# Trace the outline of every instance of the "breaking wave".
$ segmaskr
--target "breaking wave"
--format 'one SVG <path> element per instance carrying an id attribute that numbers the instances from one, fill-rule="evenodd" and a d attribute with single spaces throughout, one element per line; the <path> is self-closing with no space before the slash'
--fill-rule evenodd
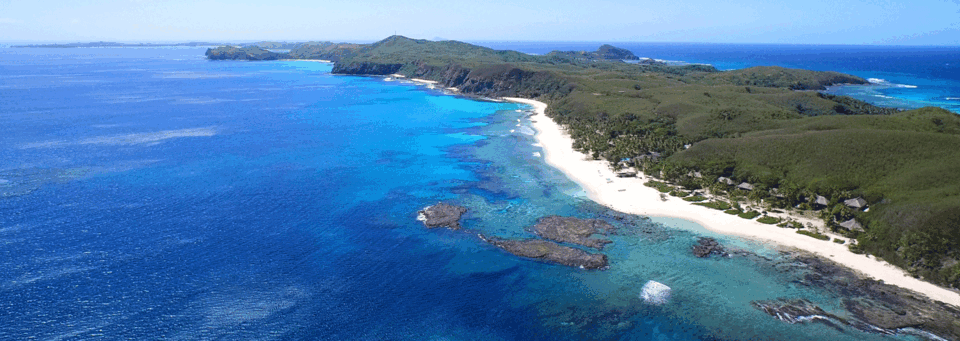
<path id="1" fill-rule="evenodd" d="M 913 85 L 898 84 L 890 82 L 884 79 L 876 78 L 868 78 L 867 81 L 872 84 L 877 85 L 889 87 L 904 88 L 911 88 L 909 89 L 917 88 L 917 86 Z"/>

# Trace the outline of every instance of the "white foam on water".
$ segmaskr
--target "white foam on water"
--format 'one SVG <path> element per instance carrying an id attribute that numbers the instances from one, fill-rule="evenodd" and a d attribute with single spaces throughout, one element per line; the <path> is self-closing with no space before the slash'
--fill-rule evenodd
<path id="1" fill-rule="evenodd" d="M 541 157 L 541 154 L 538 152 L 533 152 L 533 156 L 535 157 L 539 157 L 537 158 Z"/>
<path id="2" fill-rule="evenodd" d="M 45 148 L 50 148 L 63 147 L 71 145 L 115 145 L 122 146 L 145 145 L 154 145 L 162 141 L 169 139 L 187 137 L 209 137 L 217 134 L 217 130 L 212 127 L 196 128 L 131 134 L 110 136 L 102 136 L 89 138 L 74 142 L 62 141 L 52 141 L 29 143 L 22 146 L 21 149 Z"/>
<path id="3" fill-rule="evenodd" d="M 661 305 L 666 303 L 669 301 L 671 294 L 671 288 L 661 283 L 650 280 L 643 287 L 640 296 L 646 303 L 657 305 Z"/>
<path id="4" fill-rule="evenodd" d="M 914 85 L 898 84 L 890 82 L 884 79 L 878 78 L 868 78 L 867 81 L 872 84 L 877 85 L 890 87 L 903 88 L 916 88 L 918 87 Z"/>

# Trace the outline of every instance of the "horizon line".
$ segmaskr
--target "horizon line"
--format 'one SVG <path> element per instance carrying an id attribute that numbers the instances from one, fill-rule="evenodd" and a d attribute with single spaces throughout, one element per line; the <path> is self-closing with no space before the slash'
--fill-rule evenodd
<path id="1" fill-rule="evenodd" d="M 434 41 L 456 41 L 468 43 L 595 43 L 602 44 L 606 43 L 645 44 L 679 44 L 702 45 L 775 45 L 798 46 L 849 46 L 892 47 L 926 47 L 949 48 L 960 48 L 960 42 L 953 44 L 913 44 L 891 43 L 795 43 L 773 42 L 709 42 L 687 41 L 650 41 L 628 40 L 517 40 L 445 39 L 413 38 L 399 34 L 398 35 L 412 39 Z M 359 44 L 372 43 L 394 36 L 392 35 L 377 40 L 369 39 L 255 39 L 233 40 L 207 39 L 172 40 L 106 40 L 102 39 L 86 40 L 10 40 L 0 41 L 0 44 L 13 45 L 66 44 L 105 43 L 140 44 L 170 44 L 193 43 L 199 42 L 221 44 L 267 42 L 298 43 L 312 42 L 355 43 Z"/>

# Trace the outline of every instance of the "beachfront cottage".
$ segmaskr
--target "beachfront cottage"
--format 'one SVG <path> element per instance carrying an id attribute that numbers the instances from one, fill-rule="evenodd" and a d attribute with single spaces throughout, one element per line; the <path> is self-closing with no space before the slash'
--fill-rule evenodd
<path id="1" fill-rule="evenodd" d="M 627 170 L 622 170 L 617 173 L 617 177 L 623 178 L 630 177 L 635 177 L 637 176 L 637 172 L 631 169 L 625 169 Z"/>
<path id="2" fill-rule="evenodd" d="M 718 177 L 717 181 L 725 184 L 730 186 L 735 185 L 735 182 L 731 179 L 724 177 Z"/>
<path id="3" fill-rule="evenodd" d="M 779 198 L 784 198 L 785 196 L 781 193 L 780 192 L 778 188 L 773 188 L 768 192 L 773 196 Z"/>
<path id="4" fill-rule="evenodd" d="M 859 224 L 855 219 L 851 219 L 846 221 L 839 224 L 842 227 L 852 231 L 864 231 L 864 229 L 861 224 Z"/>
<path id="5" fill-rule="evenodd" d="M 846 200 L 844 202 L 845 205 L 851 208 L 857 209 L 861 209 L 866 206 L 867 203 L 863 198 L 859 197 L 858 198 Z"/>
<path id="6" fill-rule="evenodd" d="M 754 186 L 748 183 L 744 182 L 740 184 L 736 187 L 739 189 L 747 191 L 751 191 L 754 190 Z"/>
<path id="7" fill-rule="evenodd" d="M 818 195 L 819 196 L 816 196 L 814 203 L 817 205 L 825 206 L 829 205 L 829 200 L 826 198 L 822 196 Z"/>

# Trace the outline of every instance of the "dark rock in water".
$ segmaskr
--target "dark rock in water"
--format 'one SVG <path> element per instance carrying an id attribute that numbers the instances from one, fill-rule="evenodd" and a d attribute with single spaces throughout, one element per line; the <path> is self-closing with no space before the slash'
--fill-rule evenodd
<path id="1" fill-rule="evenodd" d="M 438 203 L 438 204 L 431 206 L 425 208 L 419 212 L 418 220 L 423 221 L 424 225 L 429 228 L 442 227 L 448 227 L 454 230 L 457 230 L 461 228 L 459 221 L 461 217 L 467 210 L 465 207 L 451 205 L 444 203 Z"/>
<path id="2" fill-rule="evenodd" d="M 785 299 L 781 298 L 776 300 L 756 301 L 750 302 L 753 306 L 770 315 L 782 321 L 792 324 L 809 321 L 821 323 L 836 329 L 841 330 L 840 325 L 848 326 L 854 328 L 864 331 L 888 334 L 892 334 L 891 331 L 883 330 L 870 325 L 857 321 L 851 322 L 835 315 L 829 314 L 817 306 L 805 299 Z"/>
<path id="3" fill-rule="evenodd" d="M 782 299 L 759 301 L 752 301 L 751 304 L 762 311 L 782 321 L 794 324 L 802 321 L 806 318 L 817 316 L 825 317 L 832 316 L 806 299 Z"/>
<path id="4" fill-rule="evenodd" d="M 878 327 L 856 319 L 850 320 L 826 312 L 818 306 L 805 299 L 786 299 L 782 298 L 777 300 L 757 301 L 750 302 L 755 307 L 768 314 L 782 321 L 793 324 L 810 321 L 824 324 L 839 330 L 843 330 L 839 326 L 847 326 L 865 332 L 885 334 L 889 335 L 896 334 L 897 330 Z"/>
<path id="5" fill-rule="evenodd" d="M 908 313 L 902 306 L 891 305 L 885 304 L 870 300 L 852 299 L 844 299 L 843 302 L 845 307 L 857 317 L 876 325 L 881 328 L 894 330 L 902 328 L 918 326 L 922 325 L 928 318 L 928 316 L 923 316 L 921 311 L 912 310 Z"/>
<path id="6" fill-rule="evenodd" d="M 611 240 L 600 238 L 591 238 L 592 234 L 602 233 L 607 234 L 614 230 L 613 226 L 601 220 L 595 219 L 581 219 L 570 217 L 549 216 L 540 219 L 534 227 L 536 234 L 545 239 L 560 242 L 575 244 L 599 249 L 603 248 L 605 244 L 611 243 Z"/>
<path id="7" fill-rule="evenodd" d="M 692 250 L 694 255 L 700 258 L 704 258 L 708 257 L 712 254 L 720 256 L 726 256 L 728 255 L 725 251 L 722 245 L 714 239 L 704 237 L 699 239 L 698 244 L 693 246 Z"/>
<path id="8" fill-rule="evenodd" d="M 569 266 L 580 267 L 587 269 L 599 269 L 607 266 L 608 260 L 606 255 L 590 253 L 576 248 L 561 245 L 551 241 L 533 239 L 521 240 L 510 240 L 492 237 L 488 238 L 481 235 L 480 238 L 510 253 L 518 256 L 537 259 Z"/>
<path id="9" fill-rule="evenodd" d="M 794 258 L 802 267 L 793 271 L 809 271 L 801 283 L 829 290 L 842 295 L 845 308 L 853 315 L 849 323 L 859 329 L 873 332 L 890 333 L 907 333 L 901 328 L 911 328 L 934 334 L 939 337 L 951 340 L 960 340 L 960 308 L 933 301 L 912 291 L 860 276 L 848 269 L 832 261 L 809 255 L 801 254 Z"/>

